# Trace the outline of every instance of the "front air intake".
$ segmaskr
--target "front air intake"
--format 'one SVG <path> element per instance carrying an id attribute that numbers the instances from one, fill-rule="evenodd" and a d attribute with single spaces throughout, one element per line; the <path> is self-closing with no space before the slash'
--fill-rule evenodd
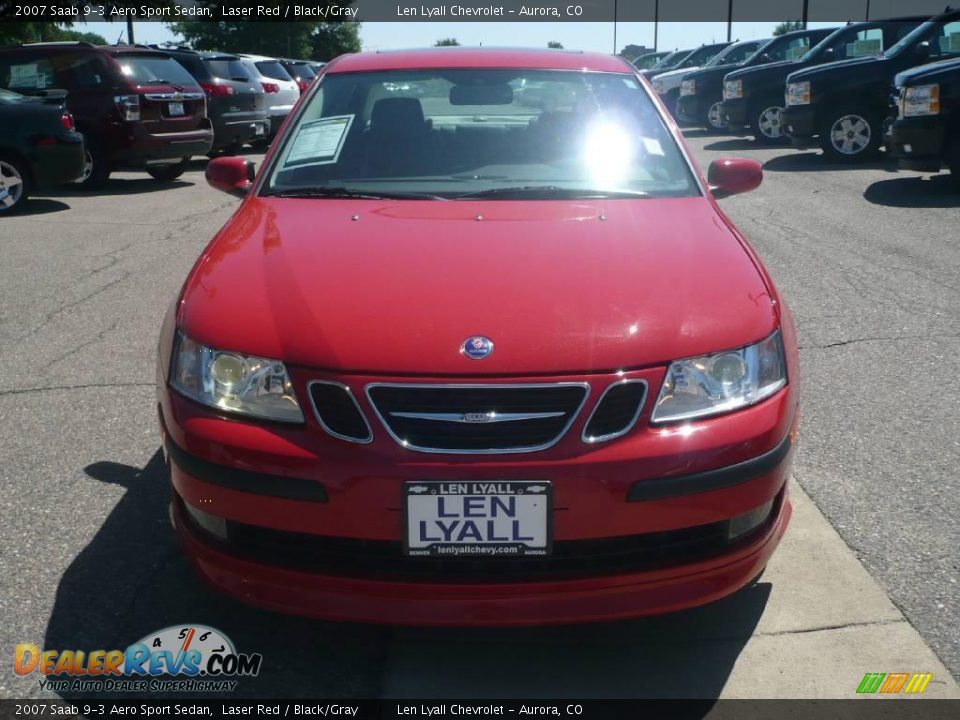
<path id="1" fill-rule="evenodd" d="M 647 383 L 642 380 L 623 380 L 610 385 L 599 400 L 586 424 L 582 438 L 586 443 L 599 443 L 623 436 L 634 426 L 642 410 L 647 391 Z"/>
<path id="2" fill-rule="evenodd" d="M 309 395 L 317 418 L 323 429 L 329 434 L 337 438 L 358 443 L 370 443 L 373 438 L 372 431 L 349 388 L 341 383 L 322 381 L 314 381 L 309 384 Z"/>

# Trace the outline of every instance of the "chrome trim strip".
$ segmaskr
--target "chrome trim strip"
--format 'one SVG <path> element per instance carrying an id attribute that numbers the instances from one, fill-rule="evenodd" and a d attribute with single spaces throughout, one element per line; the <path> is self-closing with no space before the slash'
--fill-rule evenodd
<path id="1" fill-rule="evenodd" d="M 542 451 L 554 446 L 565 436 L 582 411 L 590 394 L 591 386 L 586 382 L 526 383 L 475 383 L 471 384 L 429 383 L 375 383 L 367 383 L 364 389 L 368 402 L 384 428 L 393 440 L 404 449 L 425 453 L 463 455 L 508 454 L 528 453 Z M 580 403 L 572 413 L 569 421 L 551 442 L 542 445 L 497 449 L 448 449 L 423 447 L 410 444 L 395 434 L 370 395 L 372 389 L 379 387 L 418 388 L 432 389 L 443 388 L 482 389 L 487 388 L 497 388 L 522 389 L 564 387 L 566 386 L 581 387 L 584 391 L 583 397 Z"/>
<path id="2" fill-rule="evenodd" d="M 184 100 L 196 100 L 204 98 L 204 93 L 145 93 L 144 97 L 149 100 L 164 101 L 171 101 L 178 102 Z"/>
<path id="3" fill-rule="evenodd" d="M 307 383 L 308 396 L 316 419 L 326 433 L 336 438 L 357 444 L 369 444 L 373 442 L 374 436 L 371 426 L 356 398 L 348 386 L 342 383 L 336 381 L 314 380 Z M 332 430 L 323 420 L 314 400 L 311 390 L 313 385 L 326 385 L 338 387 L 344 390 L 354 404 L 364 423 L 368 433 L 368 437 L 364 439 L 343 435 Z"/>
<path id="4" fill-rule="evenodd" d="M 561 412 L 529 413 L 499 413 L 495 411 L 484 413 L 427 413 L 405 412 L 390 412 L 391 417 L 471 424 L 484 424 L 553 418 L 562 416 L 567 413 Z M 468 419 L 471 415 L 476 416 L 478 419 Z"/>
<path id="5" fill-rule="evenodd" d="M 624 379 L 609 384 L 602 393 L 586 421 L 581 436 L 583 442 L 589 444 L 597 444 L 621 437 L 631 431 L 638 421 L 648 397 L 649 386 L 645 379 Z M 644 385 L 644 391 L 638 403 L 636 412 L 628 424 L 620 431 L 599 436 L 587 436 L 586 431 L 594 415 L 600 407 L 610 390 L 620 385 L 638 383 Z"/>

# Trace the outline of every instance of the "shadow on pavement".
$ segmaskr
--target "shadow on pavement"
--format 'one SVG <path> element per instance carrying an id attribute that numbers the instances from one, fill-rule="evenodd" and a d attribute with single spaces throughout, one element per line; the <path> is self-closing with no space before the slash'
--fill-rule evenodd
<path id="1" fill-rule="evenodd" d="M 881 170 L 893 173 L 897 170 L 896 160 L 883 157 L 869 161 L 846 163 L 830 162 L 821 152 L 802 152 L 798 151 L 772 158 L 764 163 L 762 168 L 766 171 L 781 172 L 801 171 L 810 172 L 848 170 L 862 170 L 866 169 Z"/>
<path id="2" fill-rule="evenodd" d="M 717 141 L 704 146 L 704 150 L 719 151 L 734 151 L 751 150 L 774 149 L 779 146 L 770 146 L 764 145 L 749 137 L 738 137 L 729 139 Z"/>
<path id="3" fill-rule="evenodd" d="M 929 177 L 902 177 L 874 182 L 866 188 L 863 195 L 866 200 L 874 204 L 902 208 L 945 208 L 960 207 L 960 180 L 946 173 Z"/>
<path id="4" fill-rule="evenodd" d="M 43 198 L 29 197 L 22 208 L 17 212 L 17 216 L 26 216 L 41 215 L 59 212 L 65 210 L 69 210 L 70 206 L 65 203 L 55 200 Z"/>
<path id="5" fill-rule="evenodd" d="M 173 625 L 206 624 L 230 636 L 239 652 L 262 652 L 263 665 L 258 678 L 242 678 L 233 697 L 327 697 L 334 698 L 395 697 L 694 697 L 712 700 L 718 696 L 745 643 L 751 637 L 768 599 L 770 584 L 754 584 L 713 605 L 667 616 L 614 623 L 527 629 L 447 629 L 407 628 L 323 622 L 282 615 L 246 606 L 205 588 L 181 555 L 168 522 L 169 485 L 162 453 L 158 450 L 142 470 L 113 462 L 97 462 L 84 469 L 90 478 L 124 487 L 126 491 L 91 542 L 79 554 L 61 577 L 44 641 L 44 649 L 124 649 L 147 635 Z M 58 692 L 65 699 L 90 698 L 76 691 Z"/>
<path id="6" fill-rule="evenodd" d="M 47 191 L 47 196 L 56 197 L 117 196 L 147 193 L 169 189 L 187 187 L 195 184 L 181 179 L 167 182 L 157 180 L 144 173 L 141 177 L 131 179 L 121 178 L 111 178 L 103 188 L 86 190 L 65 186 L 54 191 Z"/>

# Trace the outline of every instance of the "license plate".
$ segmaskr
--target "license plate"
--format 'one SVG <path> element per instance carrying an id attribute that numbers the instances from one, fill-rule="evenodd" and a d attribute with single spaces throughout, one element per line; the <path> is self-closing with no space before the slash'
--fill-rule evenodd
<path id="1" fill-rule="evenodd" d="M 174 102 L 168 104 L 168 114 L 171 116 L 181 116 L 185 114 L 184 105 L 182 102 Z"/>
<path id="2" fill-rule="evenodd" d="M 255 136 L 262 136 L 266 134 L 266 127 L 260 123 L 255 126 Z"/>
<path id="3" fill-rule="evenodd" d="M 483 481 L 479 482 L 425 481 L 405 483 L 403 492 L 404 524 L 404 552 L 411 556 L 510 557 L 550 554 L 552 547 L 552 488 L 550 482 L 534 481 Z"/>

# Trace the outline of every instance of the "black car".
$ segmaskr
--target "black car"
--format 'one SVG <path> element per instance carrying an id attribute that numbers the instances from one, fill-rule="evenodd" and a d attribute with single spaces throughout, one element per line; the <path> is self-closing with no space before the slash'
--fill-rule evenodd
<path id="1" fill-rule="evenodd" d="M 827 158 L 836 161 L 854 162 L 875 155 L 882 145 L 884 124 L 888 116 L 888 93 L 895 76 L 904 70 L 936 61 L 960 57 L 960 10 L 949 10 L 918 26 L 880 56 L 855 58 L 795 72 L 788 75 L 786 87 L 786 106 L 782 114 L 782 124 L 795 146 L 806 147 L 814 144 L 816 137 Z"/>
<path id="2" fill-rule="evenodd" d="M 14 213 L 22 207 L 33 190 L 59 185 L 75 180 L 82 175 L 85 163 L 83 136 L 75 130 L 73 117 L 65 107 L 65 93 L 51 93 L 45 97 L 29 97 L 0 88 L 0 126 L 4 130 L 0 135 L 0 215 Z"/>
<path id="3" fill-rule="evenodd" d="M 646 75 L 651 81 L 656 90 L 656 84 L 655 80 L 659 75 L 688 68 L 692 70 L 703 66 L 731 43 L 724 42 L 707 45 L 703 45 L 690 52 L 678 63 L 674 67 L 648 71 Z"/>
<path id="4" fill-rule="evenodd" d="M 184 48 L 168 48 L 164 51 L 181 65 L 196 79 L 206 96 L 207 102 L 207 112 L 213 125 L 214 137 L 210 155 L 224 151 L 237 152 L 242 145 L 267 138 L 270 131 L 270 119 L 268 115 L 264 89 L 237 55 L 217 52 L 202 52 Z"/>
<path id="5" fill-rule="evenodd" d="M 78 131 L 84 135 L 87 161 L 79 184 L 90 189 L 103 186 L 113 169 L 144 169 L 157 180 L 169 181 L 183 174 L 190 156 L 207 153 L 214 135 L 206 113 L 203 91 L 183 68 L 161 52 L 140 46 L 97 46 L 84 42 L 34 44 L 0 48 L 0 86 L 25 95 L 41 95 L 52 90 L 67 91 L 66 104 L 75 119 Z"/>
<path id="6" fill-rule="evenodd" d="M 719 102 L 699 103 L 697 81 L 691 77 L 692 72 L 682 76 L 679 85 L 679 95 L 675 109 L 675 115 L 679 117 L 679 104 L 682 99 L 685 104 L 684 126 L 701 126 L 713 131 L 719 131 L 725 129 L 719 114 Z M 767 40 L 752 40 L 739 42 L 729 46 L 716 56 L 701 69 L 705 71 L 715 68 L 723 68 L 728 69 L 740 66 L 764 44 Z M 707 98 L 707 93 L 703 92 L 699 97 Z"/>
<path id="7" fill-rule="evenodd" d="M 716 129 L 708 120 L 711 109 L 718 115 L 723 92 L 723 79 L 731 70 L 730 66 L 700 69 L 683 78 L 693 83 L 694 92 L 682 97 L 678 106 L 678 119 L 682 125 L 693 127 L 708 127 Z M 800 56 L 831 33 L 835 28 L 794 31 L 769 39 L 751 56 L 737 67 L 747 68 L 795 59 Z"/>
<path id="8" fill-rule="evenodd" d="M 297 83 L 301 94 L 305 92 L 316 78 L 317 74 L 311 62 L 302 60 L 282 58 L 278 60 L 287 72 Z"/>
<path id="9" fill-rule="evenodd" d="M 755 139 L 764 144 L 775 144 L 785 140 L 781 122 L 781 113 L 784 102 L 784 85 L 788 74 L 804 68 L 861 56 L 876 55 L 894 44 L 929 17 L 921 16 L 855 23 L 838 29 L 798 59 L 768 64 L 760 67 L 737 70 L 728 74 L 724 79 L 723 96 L 720 112 L 723 122 L 733 131 L 748 128 Z"/>
<path id="10" fill-rule="evenodd" d="M 694 51 L 694 49 L 673 50 L 654 65 L 648 69 L 641 71 L 642 75 L 649 79 L 660 72 L 664 72 L 675 69 L 680 63 Z"/>
<path id="11" fill-rule="evenodd" d="M 900 167 L 925 172 L 939 172 L 943 166 L 947 167 L 956 182 L 960 184 L 960 58 L 923 65 L 898 74 L 895 79 L 896 117 L 891 129 L 891 141 L 888 148 L 893 156 L 898 158 Z"/>

